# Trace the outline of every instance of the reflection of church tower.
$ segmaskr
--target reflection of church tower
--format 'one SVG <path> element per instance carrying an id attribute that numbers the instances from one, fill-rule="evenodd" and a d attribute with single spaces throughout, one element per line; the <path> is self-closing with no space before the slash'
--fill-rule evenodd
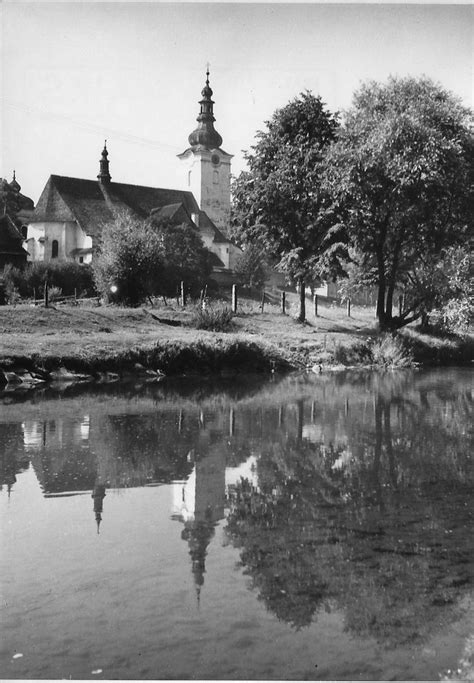
<path id="1" fill-rule="evenodd" d="M 187 541 L 192 564 L 192 570 L 198 603 L 199 605 L 201 588 L 204 583 L 205 561 L 208 546 L 215 532 L 215 524 L 212 522 L 191 521 L 186 523 L 181 535 L 182 539 Z"/>
<path id="2" fill-rule="evenodd" d="M 198 126 L 188 137 L 190 147 L 178 156 L 185 166 L 187 175 L 187 187 L 193 194 L 201 210 L 205 212 L 218 228 L 226 234 L 229 228 L 230 216 L 230 181 L 232 156 L 221 148 L 222 138 L 214 127 L 213 102 L 212 98 L 213 92 L 209 84 L 209 69 L 206 73 L 206 82 L 201 94 L 200 107 L 200 112 L 197 118 Z"/>
<path id="3" fill-rule="evenodd" d="M 187 540 L 192 563 L 192 570 L 199 603 L 201 587 L 204 583 L 205 561 L 208 546 L 215 532 L 215 525 L 224 515 L 225 489 L 225 457 L 220 449 L 203 457 L 197 459 L 193 473 L 182 489 L 181 514 L 179 518 L 185 523 L 182 535 L 183 540 Z"/>
<path id="4" fill-rule="evenodd" d="M 106 488 L 105 484 L 97 483 L 94 488 L 91 497 L 93 498 L 94 502 L 93 508 L 97 525 L 97 533 L 99 534 L 101 519 L 102 521 L 103 504 L 103 500 L 106 495 L 105 492 Z"/>

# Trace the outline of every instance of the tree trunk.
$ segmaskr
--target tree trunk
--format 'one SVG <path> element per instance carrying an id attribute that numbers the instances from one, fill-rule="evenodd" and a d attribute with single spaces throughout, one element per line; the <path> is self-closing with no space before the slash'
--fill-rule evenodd
<path id="1" fill-rule="evenodd" d="M 305 288 L 305 284 L 303 278 L 298 278 L 299 296 L 299 311 L 297 319 L 300 322 L 305 322 L 306 316 L 306 307 Z"/>
<path id="2" fill-rule="evenodd" d="M 380 329 L 385 329 L 385 306 L 386 284 L 383 254 L 380 250 L 377 254 L 378 287 L 377 296 L 376 315 Z"/>
<path id="3" fill-rule="evenodd" d="M 386 291 L 384 278 L 381 281 L 379 280 L 377 296 L 376 315 L 380 329 L 385 329 L 386 320 L 385 315 L 385 291 Z"/>
<path id="4" fill-rule="evenodd" d="M 386 322 L 391 321 L 393 316 L 393 298 L 395 286 L 394 282 L 390 282 L 387 290 L 386 297 L 385 310 Z"/>

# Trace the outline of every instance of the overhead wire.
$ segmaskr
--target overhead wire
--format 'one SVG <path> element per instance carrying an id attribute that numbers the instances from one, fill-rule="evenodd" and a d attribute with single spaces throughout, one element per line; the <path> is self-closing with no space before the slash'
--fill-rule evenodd
<path id="1" fill-rule="evenodd" d="M 62 114 L 46 111 L 40 108 L 21 102 L 10 101 L 1 96 L 2 105 L 16 110 L 22 110 L 34 115 L 38 115 L 45 118 L 68 124 L 92 133 L 99 133 L 103 137 L 105 133 L 109 139 L 111 138 L 140 145 L 171 150 L 174 152 L 182 151 L 180 147 L 151 138 L 134 135 L 123 131 L 100 125 L 81 119 Z"/>

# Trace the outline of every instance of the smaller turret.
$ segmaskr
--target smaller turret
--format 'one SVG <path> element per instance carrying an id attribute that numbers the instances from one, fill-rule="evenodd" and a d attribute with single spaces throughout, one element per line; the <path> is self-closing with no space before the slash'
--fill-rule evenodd
<path id="1" fill-rule="evenodd" d="M 111 177 L 109 169 L 108 151 L 106 147 L 107 140 L 105 140 L 104 145 L 101 156 L 100 163 L 100 171 L 97 177 L 100 183 L 108 183 L 111 181 Z"/>
<path id="2" fill-rule="evenodd" d="M 21 189 L 21 187 L 19 183 L 18 183 L 16 179 L 16 174 L 14 169 L 13 174 L 13 178 L 9 185 L 11 185 L 10 186 L 14 192 L 19 193 Z"/>

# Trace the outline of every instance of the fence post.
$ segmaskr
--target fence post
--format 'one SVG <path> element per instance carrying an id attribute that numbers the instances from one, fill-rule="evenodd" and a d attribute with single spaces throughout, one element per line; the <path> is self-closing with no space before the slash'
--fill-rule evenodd
<path id="1" fill-rule="evenodd" d="M 36 288 L 33 288 L 34 304 L 36 305 L 37 298 L 36 293 Z"/>
<path id="2" fill-rule="evenodd" d="M 49 295 L 48 284 L 49 283 L 45 282 L 44 291 L 44 306 L 47 307 L 48 307 L 49 303 Z"/>
<path id="3" fill-rule="evenodd" d="M 264 310 L 265 298 L 265 290 L 262 291 L 261 308 L 261 309 L 262 314 Z"/>
<path id="4" fill-rule="evenodd" d="M 347 316 L 350 317 L 351 317 L 351 301 L 349 298 L 347 301 Z"/>
<path id="5" fill-rule="evenodd" d="M 287 292 L 283 291 L 281 293 L 281 313 L 284 314 L 286 313 L 286 293 Z"/>
<path id="6" fill-rule="evenodd" d="M 315 317 L 318 317 L 318 295 L 316 294 L 313 295 L 314 314 Z"/>
<path id="7" fill-rule="evenodd" d="M 185 285 L 184 281 L 181 281 L 180 285 L 181 295 L 181 304 L 184 308 L 186 305 L 186 298 Z"/>
<path id="8" fill-rule="evenodd" d="M 74 291 L 74 302 L 77 306 L 77 288 L 75 288 Z"/>
<path id="9" fill-rule="evenodd" d="M 237 285 L 233 284 L 232 287 L 232 312 L 235 313 L 237 312 L 238 300 L 237 289 Z"/>

